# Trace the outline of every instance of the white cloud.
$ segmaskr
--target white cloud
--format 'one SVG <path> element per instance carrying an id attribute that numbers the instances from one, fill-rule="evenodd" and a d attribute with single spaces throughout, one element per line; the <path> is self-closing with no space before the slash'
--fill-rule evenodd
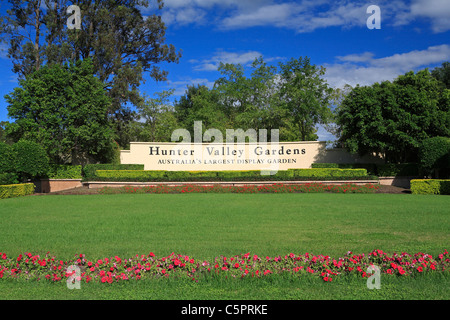
<path id="1" fill-rule="evenodd" d="M 176 24 L 179 26 L 183 26 L 191 24 L 195 24 L 199 25 L 204 24 L 208 21 L 206 19 L 207 13 L 205 10 L 197 8 L 186 8 L 182 10 L 170 10 L 162 12 L 162 19 L 166 25 L 172 25 Z"/>
<path id="2" fill-rule="evenodd" d="M 434 32 L 444 32 L 450 30 L 450 0 L 416 0 L 411 6 L 411 13 L 412 17 L 419 17 L 426 18 L 431 20 L 432 28 Z"/>
<path id="3" fill-rule="evenodd" d="M 342 87 L 346 84 L 353 86 L 357 84 L 362 85 L 370 85 L 374 83 L 387 80 L 391 81 L 400 75 L 412 70 L 416 71 L 419 68 L 426 68 L 427 66 L 439 64 L 450 59 L 450 46 L 445 44 L 444 45 L 432 46 L 424 50 L 416 50 L 381 58 L 374 58 L 373 54 L 369 52 L 361 54 L 352 54 L 336 58 L 341 62 L 333 64 L 325 64 L 326 69 L 326 73 L 325 77 L 330 85 L 334 87 Z"/>
<path id="4" fill-rule="evenodd" d="M 191 24 L 195 25 L 208 23 L 212 24 L 221 19 L 221 14 L 233 14 L 236 12 L 254 11 L 260 6 L 271 2 L 273 0 L 165 0 L 162 15 L 163 20 L 167 25 L 178 26 L 183 26 Z M 147 12 L 150 10 L 145 8 L 143 12 Z M 222 12 L 213 11 L 217 9 Z"/>
<path id="5" fill-rule="evenodd" d="M 434 32 L 442 32 L 450 30 L 450 0 L 414 0 L 410 1 L 396 0 L 380 0 L 375 3 L 367 0 L 338 0 L 334 1 L 328 0 L 292 0 L 288 1 L 266 0 L 165 0 L 162 16 L 166 24 L 174 26 L 184 26 L 190 24 L 208 24 L 223 30 L 236 29 L 243 29 L 253 27 L 269 26 L 294 30 L 301 33 L 306 32 L 311 32 L 317 29 L 332 27 L 350 28 L 355 27 L 366 27 L 366 22 L 369 15 L 366 10 L 369 5 L 375 4 L 379 6 L 381 11 L 382 26 L 399 26 L 412 24 L 418 19 L 424 19 L 428 20 Z M 144 9 L 144 12 L 149 12 L 149 9 Z"/>
<path id="6" fill-rule="evenodd" d="M 366 62 L 372 60 L 374 54 L 370 52 L 365 52 L 361 54 L 352 54 L 344 56 L 338 56 L 337 59 L 341 61 L 348 62 Z"/>
<path id="7" fill-rule="evenodd" d="M 226 18 L 222 21 L 222 28 L 239 28 L 259 26 L 270 25 L 285 27 L 291 18 L 293 11 L 298 11 L 297 5 L 293 4 L 286 4 L 267 5 L 259 8 L 253 12 L 242 13 L 235 16 L 230 17 Z"/>
<path id="8" fill-rule="evenodd" d="M 188 86 L 192 86 L 203 85 L 211 89 L 215 82 L 205 78 L 193 78 L 187 77 L 189 78 L 186 78 L 174 81 L 169 81 L 168 84 L 171 88 L 175 89 L 174 94 L 172 94 L 176 97 L 184 95 L 186 91 Z"/>
<path id="9" fill-rule="evenodd" d="M 195 71 L 217 71 L 219 66 L 220 62 L 234 64 L 238 64 L 245 65 L 254 61 L 254 60 L 259 57 L 263 55 L 256 51 L 251 51 L 240 53 L 233 52 L 219 51 L 212 58 L 203 60 L 197 64 L 194 68 Z"/>
<path id="10" fill-rule="evenodd" d="M 369 4 L 364 0 L 352 1 L 342 0 L 338 1 L 316 0 L 289 1 L 259 0 L 166 0 L 165 10 L 163 16 L 165 23 L 173 25 L 179 25 L 203 23 L 213 24 L 222 30 L 247 28 L 261 26 L 271 26 L 290 29 L 300 32 L 309 32 L 317 29 L 336 26 L 346 28 L 356 26 L 365 27 L 368 16 L 366 10 Z M 382 5 L 387 18 L 398 6 L 399 0 L 389 1 L 385 0 Z M 176 19 L 178 13 L 188 10 L 204 12 L 208 11 L 207 15 L 192 15 L 192 19 Z"/>

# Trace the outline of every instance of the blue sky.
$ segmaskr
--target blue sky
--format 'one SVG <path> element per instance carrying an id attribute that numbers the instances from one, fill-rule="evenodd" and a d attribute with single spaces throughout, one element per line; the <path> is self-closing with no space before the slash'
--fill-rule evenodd
<path id="1" fill-rule="evenodd" d="M 140 90 L 149 96 L 162 90 L 175 89 L 175 99 L 183 94 L 188 85 L 204 84 L 211 87 L 219 75 L 217 68 L 219 62 L 238 63 L 248 67 L 256 57 L 262 56 L 266 62 L 276 64 L 290 59 L 308 56 L 313 64 L 324 66 L 327 70 L 325 78 L 332 87 L 341 87 L 345 84 L 356 85 L 367 85 L 385 80 L 390 80 L 411 70 L 415 71 L 426 68 L 433 68 L 450 59 L 450 0 L 420 0 L 402 1 L 392 0 L 370 1 L 348 1 L 300 0 L 296 1 L 264 0 L 165 0 L 165 5 L 160 13 L 167 26 L 166 43 L 172 44 L 184 54 L 178 64 L 161 64 L 162 68 L 169 71 L 168 82 L 156 83 L 147 76 Z M 12 64 L 0 49 L 0 121 L 9 121 L 4 96 L 19 84 L 11 70 Z M 381 11 L 381 29 L 369 29 L 366 23 L 371 14 L 365 11 L 370 5 L 377 5 Z M 333 139 L 324 130 L 319 129 L 319 140 Z M 155 6 L 141 9 L 144 15 L 158 12 Z M 2 0 L 0 10 L 4 12 L 7 2 Z"/>

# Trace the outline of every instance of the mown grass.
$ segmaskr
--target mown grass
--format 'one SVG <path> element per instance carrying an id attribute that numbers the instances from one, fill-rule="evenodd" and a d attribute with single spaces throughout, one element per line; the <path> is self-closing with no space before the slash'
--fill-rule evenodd
<path id="1" fill-rule="evenodd" d="M 425 252 L 436 255 L 449 248 L 450 198 L 445 196 L 427 196 L 383 194 L 121 194 L 117 195 L 37 196 L 1 200 L 0 205 L 0 251 L 11 257 L 27 251 L 44 255 L 48 251 L 59 259 L 68 260 L 83 252 L 88 260 L 114 256 L 128 257 L 153 252 L 160 257 L 175 252 L 201 259 L 211 260 L 220 255 L 230 256 L 248 252 L 262 256 L 271 256 L 295 253 L 325 254 L 337 258 L 349 251 L 360 253 L 380 249 L 386 252 Z M 182 280 L 164 281 L 146 281 L 124 284 L 85 284 L 81 290 L 68 290 L 65 284 L 29 283 L 22 281 L 0 281 L 0 299 L 447 299 L 449 295 L 449 277 L 431 276 L 415 279 L 398 279 L 394 277 L 382 276 L 382 290 L 368 290 L 364 279 L 341 278 L 331 283 L 323 283 L 320 279 L 304 277 L 296 281 L 276 278 L 258 281 L 192 282 Z"/>

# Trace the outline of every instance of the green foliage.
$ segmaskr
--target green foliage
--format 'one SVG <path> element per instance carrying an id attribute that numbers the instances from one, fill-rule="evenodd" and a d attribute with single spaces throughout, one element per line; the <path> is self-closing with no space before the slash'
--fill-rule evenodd
<path id="1" fill-rule="evenodd" d="M 45 148 L 53 163 L 64 163 L 83 164 L 93 161 L 108 161 L 112 153 L 113 143 L 113 133 L 106 116 L 110 101 L 105 94 L 102 82 L 93 75 L 93 65 L 88 59 L 66 66 L 52 65 L 43 67 L 20 82 L 20 87 L 15 88 L 11 94 L 4 96 L 7 102 L 8 115 L 16 121 L 7 127 L 9 134 L 17 140 L 22 138 L 38 142 Z"/>
<path id="2" fill-rule="evenodd" d="M 33 0 L 29 1 L 8 0 L 10 9 L 0 20 L 6 26 L 2 32 L 9 43 L 8 56 L 12 61 L 14 72 L 18 74 L 20 79 L 24 79 L 44 65 L 55 64 L 60 65 L 64 63 L 93 58 L 94 72 L 99 78 L 113 104 L 107 111 L 110 121 L 117 134 L 117 141 L 124 148 L 129 141 L 128 123 L 133 120 L 133 110 L 126 105 L 130 103 L 136 105 L 140 102 L 141 98 L 138 88 L 143 81 L 143 74 L 148 73 L 156 81 L 167 80 L 167 71 L 161 70 L 158 64 L 162 62 L 177 62 L 181 56 L 173 46 L 165 43 L 165 24 L 157 11 L 163 7 L 163 0 L 152 1 L 152 10 L 141 10 L 151 5 L 149 0 L 114 1 L 102 1 L 80 0 L 73 4 L 79 6 L 82 13 L 81 29 L 71 30 L 65 26 L 68 15 L 66 11 L 71 2 L 67 1 Z"/>
<path id="3" fill-rule="evenodd" d="M 378 164 L 376 165 L 377 169 L 377 172 L 378 176 L 384 177 L 397 176 L 415 176 L 415 177 L 419 176 L 419 168 L 418 164 L 414 163 L 405 163 L 401 164 Z"/>
<path id="4" fill-rule="evenodd" d="M 33 194 L 35 190 L 35 185 L 32 183 L 24 183 L 24 184 L 2 185 L 0 185 L 0 199 L 2 199 L 16 197 L 22 196 L 29 195 Z"/>
<path id="5" fill-rule="evenodd" d="M 325 69 L 311 64 L 309 58 L 292 59 L 286 63 L 281 63 L 277 66 L 268 65 L 261 57 L 254 60 L 251 67 L 250 75 L 246 77 L 246 71 L 241 64 L 220 63 L 218 70 L 222 76 L 215 81 L 213 89 L 209 89 L 205 86 L 190 86 L 183 97 L 175 103 L 175 112 L 179 125 L 189 130 L 192 137 L 194 121 L 202 121 L 205 129 L 213 128 L 221 131 L 223 141 L 226 136 L 226 129 L 241 129 L 245 132 L 253 128 L 258 135 L 258 129 L 279 130 L 279 141 L 317 140 L 316 129 L 316 124 L 326 124 L 331 120 L 332 114 L 329 107 L 333 90 L 329 88 L 323 77 Z M 272 140 L 270 134 L 266 140 Z"/>
<path id="6" fill-rule="evenodd" d="M 33 179 L 41 177 L 46 176 L 49 170 L 49 159 L 45 151 L 42 146 L 35 142 L 25 140 L 21 140 L 13 145 L 13 150 L 15 154 L 15 171 L 19 176 L 21 180 Z"/>
<path id="7" fill-rule="evenodd" d="M 6 143 L 10 144 L 13 142 L 10 137 L 7 136 L 7 133 L 6 128 L 9 124 L 9 122 L 5 121 L 0 121 L 0 144 L 2 143 Z"/>
<path id="8" fill-rule="evenodd" d="M 344 177 L 346 178 L 367 177 L 367 169 L 351 169 L 329 168 L 312 168 L 310 169 L 291 169 L 294 173 L 294 177 L 299 177 L 323 178 L 335 180 L 335 179 Z"/>
<path id="9" fill-rule="evenodd" d="M 118 143 L 114 141 L 113 143 L 112 156 L 108 158 L 111 158 L 111 163 L 116 165 L 120 165 L 120 151 L 121 151 L 120 147 Z"/>
<path id="10" fill-rule="evenodd" d="M 396 163 L 416 162 L 420 142 L 427 138 L 437 136 L 450 136 L 450 95 L 448 90 L 442 87 L 438 81 L 430 75 L 429 70 L 423 70 L 416 73 L 409 72 L 399 77 L 392 82 L 387 81 L 364 87 L 357 86 L 346 96 L 336 111 L 336 121 L 340 128 L 339 136 L 340 142 L 352 152 L 362 155 L 372 153 L 382 154 L 387 162 Z"/>
<path id="11" fill-rule="evenodd" d="M 6 173 L 15 172 L 15 154 L 13 149 L 12 146 L 0 141 L 0 173 Z"/>
<path id="12" fill-rule="evenodd" d="M 48 174 L 48 178 L 51 179 L 82 179 L 82 166 L 80 165 L 59 165 L 52 164 L 50 167 Z"/>
<path id="13" fill-rule="evenodd" d="M 332 168 L 351 169 L 362 168 L 366 169 L 369 175 L 376 175 L 381 177 L 396 176 L 419 176 L 419 168 L 418 164 L 413 163 L 395 164 L 379 164 L 371 163 L 367 164 L 359 163 L 349 164 L 327 163 L 313 163 L 311 168 Z"/>
<path id="14" fill-rule="evenodd" d="M 431 73 L 433 77 L 434 77 L 439 81 L 448 89 L 450 89 L 450 62 L 448 61 L 443 63 L 442 63 L 441 67 L 437 67 L 433 69 Z"/>
<path id="15" fill-rule="evenodd" d="M 82 173 L 84 180 L 88 181 L 96 178 L 96 171 L 99 170 L 142 170 L 144 169 L 144 165 L 129 164 L 87 164 L 89 165 L 85 165 L 82 169 Z"/>
<path id="16" fill-rule="evenodd" d="M 436 170 L 442 175 L 444 171 L 450 169 L 450 138 L 446 137 L 433 137 L 422 141 L 419 151 L 420 164 L 425 174 L 430 175 L 435 174 Z"/>
<path id="17" fill-rule="evenodd" d="M 341 167 L 346 165 L 347 164 L 330 163 L 314 163 L 310 166 L 313 168 L 341 168 Z M 350 166 L 352 165 L 350 164 L 349 164 Z"/>
<path id="18" fill-rule="evenodd" d="M 423 194 L 450 195 L 450 180 L 427 179 L 411 179 L 411 185 L 410 189 L 413 194 Z"/>
<path id="19" fill-rule="evenodd" d="M 184 128 L 188 130 L 193 140 L 194 135 L 194 121 L 201 121 L 203 126 L 202 135 L 206 129 L 213 128 L 219 130 L 222 134 L 222 138 L 224 138 L 226 129 L 234 126 L 233 121 L 225 112 L 225 107 L 219 103 L 220 94 L 218 90 L 209 90 L 206 86 L 198 85 L 197 87 L 189 85 L 184 95 L 174 104 L 175 116 L 180 128 Z"/>
<path id="20" fill-rule="evenodd" d="M 164 91 L 160 93 L 156 93 L 157 97 L 155 98 L 149 98 L 144 95 L 144 101 L 137 106 L 139 121 L 132 123 L 132 136 L 135 138 L 134 141 L 150 142 L 170 142 L 172 133 L 178 126 L 173 106 L 170 105 L 169 100 L 170 96 L 173 94 L 173 90 L 168 91 Z"/>
<path id="21" fill-rule="evenodd" d="M 329 106 L 333 90 L 328 85 L 326 81 L 323 77 L 325 74 L 325 68 L 312 65 L 308 57 L 304 58 L 300 57 L 299 59 L 290 59 L 286 64 L 280 63 L 281 84 L 279 95 L 281 101 L 288 113 L 288 117 L 292 117 L 293 122 L 298 126 L 299 136 L 302 141 L 317 140 L 315 125 L 319 124 L 326 124 L 332 119 L 332 114 Z"/>
<path id="22" fill-rule="evenodd" d="M 308 181 L 315 180 L 350 180 L 373 179 L 374 177 L 367 175 L 366 169 L 291 169 L 283 171 L 278 171 L 270 175 L 262 175 L 260 170 L 236 171 L 163 171 L 141 170 L 105 170 L 97 169 L 95 175 L 90 177 L 89 181 L 128 181 L 132 182 L 169 181 L 177 181 L 181 182 L 188 181 L 281 181 L 304 180 Z"/>
<path id="23" fill-rule="evenodd" d="M 0 173 L 0 185 L 4 185 L 15 184 L 19 183 L 19 181 L 18 177 L 16 173 L 4 172 L 6 173 Z"/>
<path id="24" fill-rule="evenodd" d="M 368 174 L 371 175 L 377 175 L 377 165 L 373 163 L 367 163 L 369 164 L 363 163 L 350 163 L 346 164 L 330 163 L 314 163 L 310 166 L 313 168 L 330 168 L 351 169 L 357 169 L 359 168 L 366 169 Z"/>

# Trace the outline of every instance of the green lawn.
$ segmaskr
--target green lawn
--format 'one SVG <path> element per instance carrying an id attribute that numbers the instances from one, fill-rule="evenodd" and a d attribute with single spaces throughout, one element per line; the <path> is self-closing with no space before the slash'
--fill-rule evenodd
<path id="1" fill-rule="evenodd" d="M 62 260 L 73 259 L 75 254 L 83 253 L 90 259 L 117 256 L 126 257 L 153 252 L 159 257 L 175 252 L 201 259 L 211 259 L 220 255 L 230 256 L 249 252 L 263 256 L 312 253 L 316 255 L 325 254 L 337 258 L 349 251 L 361 253 L 379 249 L 388 252 L 425 252 L 436 255 L 449 248 L 450 196 L 422 196 L 403 194 L 134 194 L 112 195 L 34 196 L 0 200 L 0 251 L 15 256 L 26 251 L 43 255 L 48 251 Z M 383 278 L 384 290 L 367 290 L 364 280 L 341 279 L 331 284 L 325 284 L 316 279 L 291 282 L 269 283 L 265 280 L 258 283 L 251 282 L 207 283 L 192 284 L 181 281 L 126 285 L 118 284 L 113 288 L 95 284 L 87 285 L 81 290 L 68 290 L 64 284 L 56 285 L 0 281 L 0 299 L 89 299 L 126 298 L 175 299 L 331 299 L 396 299 L 449 299 L 449 277 L 414 279 Z M 172 286 L 183 288 L 177 297 L 170 294 Z"/>

